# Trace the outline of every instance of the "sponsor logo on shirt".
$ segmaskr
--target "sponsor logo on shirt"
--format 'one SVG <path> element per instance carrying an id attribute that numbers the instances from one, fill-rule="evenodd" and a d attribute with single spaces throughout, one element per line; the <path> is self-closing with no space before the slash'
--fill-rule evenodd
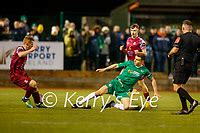
<path id="1" fill-rule="evenodd" d="M 140 76 L 140 73 L 136 71 L 130 70 L 129 68 L 128 73 L 138 76 Z"/>

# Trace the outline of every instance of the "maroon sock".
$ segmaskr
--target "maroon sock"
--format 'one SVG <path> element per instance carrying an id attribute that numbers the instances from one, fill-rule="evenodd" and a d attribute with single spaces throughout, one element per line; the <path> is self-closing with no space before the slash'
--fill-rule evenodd
<path id="1" fill-rule="evenodd" d="M 32 93 L 33 98 L 35 103 L 37 104 L 40 103 L 41 99 L 40 101 L 40 96 L 38 91 L 34 91 L 36 92 Z"/>
<path id="2" fill-rule="evenodd" d="M 145 98 L 145 100 L 146 98 L 148 102 L 150 99 L 149 92 L 144 92 L 143 94 Z"/>
<path id="3" fill-rule="evenodd" d="M 28 98 L 30 97 L 33 92 L 33 89 L 30 87 L 29 86 L 26 90 L 25 97 Z"/>

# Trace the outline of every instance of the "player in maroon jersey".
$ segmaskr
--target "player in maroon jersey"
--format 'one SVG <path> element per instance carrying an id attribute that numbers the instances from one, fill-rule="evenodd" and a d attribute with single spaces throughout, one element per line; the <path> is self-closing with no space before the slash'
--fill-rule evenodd
<path id="1" fill-rule="evenodd" d="M 131 36 L 127 39 L 126 44 L 126 45 L 121 46 L 120 49 L 122 51 L 127 55 L 127 59 L 129 60 L 133 60 L 134 61 L 136 55 L 141 57 L 145 57 L 147 55 L 146 48 L 146 43 L 143 39 L 138 36 L 139 30 L 139 25 L 137 24 L 132 24 L 130 27 L 130 34 Z M 138 81 L 138 85 L 142 88 L 145 99 L 150 100 L 149 91 L 145 83 L 144 84 L 144 79 L 142 79 Z M 150 106 L 148 104 L 150 103 L 147 103 L 146 107 Z M 144 61 L 142 64 L 144 65 Z"/>
<path id="2" fill-rule="evenodd" d="M 23 102 L 25 103 L 27 107 L 32 108 L 33 108 L 33 106 L 30 101 L 30 96 L 32 95 L 33 98 L 36 105 L 36 108 L 43 108 L 45 107 L 42 103 L 41 97 L 38 91 L 38 87 L 36 81 L 32 80 L 27 74 L 24 69 L 24 66 L 27 60 L 27 55 L 32 52 L 38 48 L 38 46 L 34 44 L 34 40 L 32 36 L 28 35 L 23 39 L 23 46 L 18 46 L 15 50 L 11 60 L 10 69 L 10 78 L 13 83 L 22 88 L 26 91 L 25 95 L 22 99 Z"/>

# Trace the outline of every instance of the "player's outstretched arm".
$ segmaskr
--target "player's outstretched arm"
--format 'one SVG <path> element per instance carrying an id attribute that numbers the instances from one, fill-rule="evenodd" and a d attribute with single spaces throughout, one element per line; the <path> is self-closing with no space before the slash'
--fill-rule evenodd
<path id="1" fill-rule="evenodd" d="M 113 64 L 105 68 L 97 69 L 96 72 L 103 72 L 109 70 L 118 68 L 118 64 Z"/>
<path id="2" fill-rule="evenodd" d="M 28 55 L 30 53 L 37 49 L 39 47 L 37 45 L 33 45 L 33 47 L 31 49 L 24 51 L 18 53 L 19 58 L 20 57 L 24 57 Z"/>
<path id="3" fill-rule="evenodd" d="M 154 77 L 152 77 L 151 82 L 152 82 L 152 86 L 154 90 L 154 95 L 160 97 L 161 97 L 158 92 L 157 85 L 156 81 Z"/>

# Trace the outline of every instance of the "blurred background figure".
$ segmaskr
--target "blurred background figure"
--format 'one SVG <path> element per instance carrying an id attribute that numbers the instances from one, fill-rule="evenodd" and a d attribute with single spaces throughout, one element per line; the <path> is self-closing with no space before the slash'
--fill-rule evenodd
<path id="1" fill-rule="evenodd" d="M 128 26 L 125 30 L 124 37 L 124 42 L 125 46 L 126 44 L 127 39 L 130 37 L 130 33 L 129 28 Z"/>
<path id="2" fill-rule="evenodd" d="M 139 30 L 139 35 L 147 44 L 148 38 L 148 36 L 146 32 L 146 28 L 143 26 L 141 26 Z"/>
<path id="3" fill-rule="evenodd" d="M 82 30 L 81 29 L 81 34 L 83 41 L 83 47 L 82 52 L 83 56 L 82 69 L 83 70 L 89 70 L 89 57 L 88 59 L 89 53 L 89 40 L 91 36 L 90 33 L 90 28 L 88 24 L 84 24 Z"/>
<path id="4" fill-rule="evenodd" d="M 108 26 L 103 26 L 101 32 L 102 30 L 103 40 L 103 44 L 100 50 L 101 50 L 100 53 L 100 68 L 103 68 L 109 65 L 110 61 L 109 56 L 109 46 L 111 43 L 110 32 L 109 34 L 110 30 Z"/>
<path id="5" fill-rule="evenodd" d="M 152 46 L 154 50 L 155 55 L 154 58 L 154 62 L 155 70 L 153 71 L 160 72 L 165 72 L 165 65 L 167 57 L 167 54 L 169 50 L 170 45 L 170 41 L 166 34 L 165 28 L 164 27 L 160 27 L 158 32 L 156 36 L 153 39 L 153 44 Z"/>
<path id="6" fill-rule="evenodd" d="M 92 30 L 90 32 L 91 35 L 89 41 L 89 49 L 88 47 L 89 51 L 89 70 L 97 70 L 95 69 L 99 68 L 100 48 L 103 42 L 103 39 L 101 35 L 101 27 L 98 25 L 94 25 Z"/>
<path id="7" fill-rule="evenodd" d="M 39 24 L 37 27 L 37 32 L 39 41 L 46 41 L 46 37 L 44 32 L 44 28 L 43 24 Z"/>
<path id="8" fill-rule="evenodd" d="M 59 33 L 60 31 L 59 26 L 52 26 L 51 29 L 51 33 L 48 39 L 50 41 L 61 41 L 62 40 L 60 34 Z"/>
<path id="9" fill-rule="evenodd" d="M 74 64 L 74 62 L 73 57 L 75 53 L 76 43 L 76 38 L 75 38 L 73 29 L 69 28 L 71 29 L 68 29 L 68 34 L 65 34 L 64 39 L 64 47 L 65 45 L 64 53 L 65 57 L 64 55 L 64 69 L 67 70 L 73 70 Z"/>
<path id="10" fill-rule="evenodd" d="M 27 23 L 28 21 L 27 16 L 25 15 L 21 15 L 20 20 L 24 25 L 23 27 L 26 33 L 29 32 L 30 29 Z"/>
<path id="11" fill-rule="evenodd" d="M 70 21 L 69 20 L 65 20 L 64 26 L 63 29 L 63 36 L 64 38 L 65 34 L 68 34 L 68 32 Z"/>
<path id="12" fill-rule="evenodd" d="M 11 36 L 10 25 L 9 27 L 10 20 L 7 18 L 0 18 L 0 40 L 11 40 Z"/>
<path id="13" fill-rule="evenodd" d="M 168 48 L 169 46 L 168 51 L 169 53 L 170 51 L 173 46 L 173 37 L 172 30 L 170 25 L 165 25 L 165 28 L 166 36 L 169 40 L 169 45 Z M 172 58 L 167 58 L 167 66 L 168 72 L 167 70 L 168 76 L 169 76 L 173 75 L 171 74 L 172 62 Z"/>
<path id="14" fill-rule="evenodd" d="M 29 34 L 33 36 L 34 40 L 39 41 L 38 33 L 37 29 L 38 27 L 36 23 L 32 23 L 31 28 L 29 32 Z"/>
<path id="15" fill-rule="evenodd" d="M 12 34 L 12 36 L 11 34 L 12 38 L 12 41 L 22 41 L 23 39 L 21 33 L 20 26 L 20 22 L 16 20 L 15 22 L 14 20 L 13 27 L 14 27 L 12 31 L 11 30 Z"/>
<path id="16" fill-rule="evenodd" d="M 122 32 L 120 30 L 120 26 L 118 25 L 114 25 L 113 27 L 113 31 L 112 31 L 110 36 L 111 38 L 111 43 L 109 49 L 109 54 L 110 62 L 111 64 L 115 63 L 119 63 L 120 61 L 124 61 L 125 59 L 124 60 L 125 54 L 121 52 L 120 51 L 120 46 L 124 45 L 123 39 L 124 41 L 124 36 Z"/>

